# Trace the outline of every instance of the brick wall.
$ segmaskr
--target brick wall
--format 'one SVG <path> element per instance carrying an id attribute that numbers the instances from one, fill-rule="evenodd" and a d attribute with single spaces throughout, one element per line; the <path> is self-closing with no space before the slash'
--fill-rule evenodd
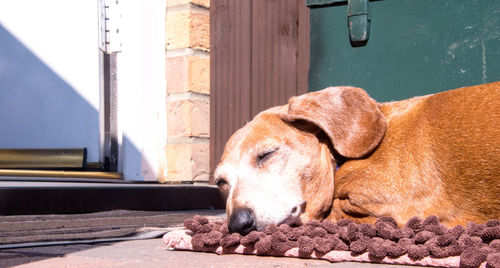
<path id="1" fill-rule="evenodd" d="M 167 0 L 166 27 L 166 69 L 167 91 L 167 145 L 166 149 L 167 163 L 167 175 L 164 182 L 209 182 L 209 132 L 210 126 L 209 95 L 210 91 L 209 84 L 210 70 L 209 47 L 210 40 L 209 31 L 209 0 Z"/>

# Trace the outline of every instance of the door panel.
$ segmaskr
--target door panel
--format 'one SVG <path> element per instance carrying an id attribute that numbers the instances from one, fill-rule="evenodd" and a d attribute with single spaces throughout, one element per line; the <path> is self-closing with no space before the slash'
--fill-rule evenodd
<path id="1" fill-rule="evenodd" d="M 500 1 L 490 0 L 471 1 L 467 0 L 387 0 L 369 1 L 369 13 L 371 20 L 369 39 L 365 46 L 351 46 L 347 24 L 347 1 L 320 1 L 323 5 L 312 5 L 319 2 L 310 0 L 311 8 L 311 62 L 309 78 L 310 91 L 316 91 L 332 85 L 351 85 L 363 88 L 378 101 L 386 101 L 403 99 L 418 95 L 500 80 Z"/>
<path id="2" fill-rule="evenodd" d="M 87 160 L 91 162 L 99 162 L 99 77 L 98 28 L 98 13 L 96 1 L 75 1 L 53 0 L 48 1 L 28 0 L 9 0 L 0 2 L 0 148 L 87 148 Z"/>
<path id="3" fill-rule="evenodd" d="M 260 112 L 273 106 L 286 104 L 291 96 L 307 93 L 307 76 L 309 64 L 309 11 L 304 0 L 253 1 L 249 0 L 231 1 L 216 0 L 211 2 L 210 17 L 211 42 L 210 59 L 211 63 L 210 126 L 210 168 L 212 173 L 220 159 L 226 142 L 235 131 L 243 126 Z"/>

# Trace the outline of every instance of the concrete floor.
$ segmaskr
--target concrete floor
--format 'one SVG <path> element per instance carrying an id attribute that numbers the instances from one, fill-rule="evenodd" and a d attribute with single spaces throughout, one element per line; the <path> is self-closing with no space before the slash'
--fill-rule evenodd
<path id="1" fill-rule="evenodd" d="M 241 255 L 219 255 L 207 253 L 168 250 L 161 239 L 151 239 L 147 240 L 139 240 L 110 243 L 88 244 L 75 244 L 71 245 L 0 250 L 0 267 L 84 267 L 180 267 L 184 268 L 191 267 L 250 267 L 254 268 L 261 267 L 361 267 L 369 268 L 388 267 L 405 267 L 407 266 L 354 263 L 331 263 L 327 261 L 294 258 L 249 256 Z"/>

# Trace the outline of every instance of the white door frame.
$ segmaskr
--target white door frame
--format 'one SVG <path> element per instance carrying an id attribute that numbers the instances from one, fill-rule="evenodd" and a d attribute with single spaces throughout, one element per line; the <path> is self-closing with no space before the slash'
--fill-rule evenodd
<path id="1" fill-rule="evenodd" d="M 119 5 L 121 15 L 120 30 L 121 51 L 116 54 L 117 125 L 118 139 L 118 171 L 123 173 L 124 179 L 138 181 L 157 181 L 166 176 L 166 158 L 165 154 L 166 140 L 166 87 L 165 64 L 165 19 L 166 1 L 161 0 L 157 1 L 121 1 Z"/>

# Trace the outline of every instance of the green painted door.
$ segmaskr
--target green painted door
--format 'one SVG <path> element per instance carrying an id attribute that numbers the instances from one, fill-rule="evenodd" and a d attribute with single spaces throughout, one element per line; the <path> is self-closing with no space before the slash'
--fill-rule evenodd
<path id="1" fill-rule="evenodd" d="M 387 0 L 371 1 L 367 4 L 370 21 L 367 28 L 369 34 L 366 44 L 353 45 L 350 40 L 347 15 L 347 1 L 331 0 L 308 0 L 311 20 L 311 60 L 309 76 L 309 91 L 316 91 L 329 86 L 342 85 L 360 86 L 378 101 L 398 100 L 455 88 L 491 82 L 500 80 L 500 1 L 496 0 Z M 349 0 L 355 3 L 363 0 Z M 354 27 L 364 27 L 361 23 Z"/>

